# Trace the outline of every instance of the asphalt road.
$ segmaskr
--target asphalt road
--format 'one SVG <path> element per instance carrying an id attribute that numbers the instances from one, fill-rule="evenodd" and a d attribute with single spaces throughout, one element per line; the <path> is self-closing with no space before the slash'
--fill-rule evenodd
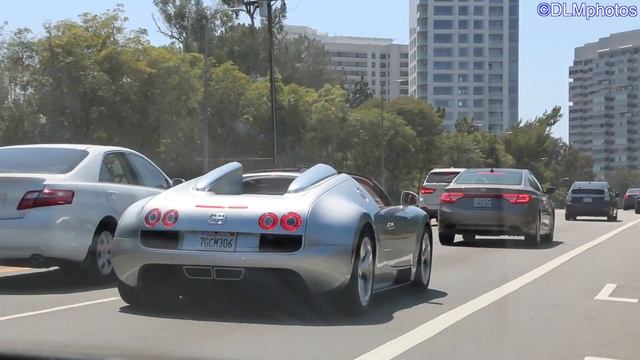
<path id="1" fill-rule="evenodd" d="M 640 217 L 628 211 L 620 211 L 620 221 L 614 223 L 596 220 L 565 222 L 562 211 L 557 211 L 556 241 L 540 248 L 529 248 L 518 238 L 481 238 L 471 243 L 460 242 L 447 248 L 435 243 L 431 290 L 420 292 L 410 287 L 403 287 L 377 294 L 370 312 L 361 318 L 344 318 L 322 304 L 297 295 L 285 286 L 278 286 L 255 293 L 234 292 L 216 295 L 206 302 L 186 305 L 171 311 L 137 311 L 122 302 L 112 285 L 80 283 L 57 270 L 39 270 L 0 268 L 0 351 L 27 353 L 90 356 L 94 358 L 136 358 L 271 359 L 480 359 L 640 359 L 640 282 Z"/>

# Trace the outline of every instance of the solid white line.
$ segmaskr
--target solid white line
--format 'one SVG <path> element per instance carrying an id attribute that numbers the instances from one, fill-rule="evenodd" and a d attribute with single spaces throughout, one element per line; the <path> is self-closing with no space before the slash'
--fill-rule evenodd
<path id="1" fill-rule="evenodd" d="M 617 284 L 606 284 L 604 288 L 595 296 L 594 300 L 612 301 L 619 302 L 634 303 L 638 303 L 638 299 L 629 298 L 609 297 L 613 292 L 617 286 Z"/>
<path id="2" fill-rule="evenodd" d="M 615 359 L 610 358 L 594 357 L 588 356 L 587 358 L 586 356 L 584 360 L 617 360 Z"/>
<path id="3" fill-rule="evenodd" d="M 64 306 L 47 309 L 36 311 L 18 314 L 0 317 L 0 321 L 3 321 L 32 316 L 64 310 L 74 308 L 91 305 L 119 300 L 120 300 L 120 297 L 113 297 L 109 298 L 86 302 Z"/>
<path id="4" fill-rule="evenodd" d="M 508 295 L 542 276 L 575 257 L 611 238 L 625 230 L 640 223 L 640 220 L 636 220 L 560 256 L 517 278 L 466 303 L 441 315 L 406 333 L 360 356 L 355 360 L 380 360 L 392 359 L 419 344 L 427 340 L 466 317 Z"/>

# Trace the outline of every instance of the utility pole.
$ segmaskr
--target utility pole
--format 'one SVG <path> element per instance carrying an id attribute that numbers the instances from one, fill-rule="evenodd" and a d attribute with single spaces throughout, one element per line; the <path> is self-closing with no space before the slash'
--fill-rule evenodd
<path id="1" fill-rule="evenodd" d="M 271 0 L 267 0 L 267 18 L 269 41 L 269 57 L 271 104 L 271 111 L 273 134 L 273 163 L 274 167 L 277 167 L 278 146 L 277 145 L 277 132 L 276 109 L 277 102 L 276 93 L 276 88 L 274 68 L 274 58 L 273 23 L 273 4 Z"/>
<path id="2" fill-rule="evenodd" d="M 203 78 L 203 142 L 204 146 L 203 153 L 204 160 L 203 161 L 203 173 L 207 173 L 209 170 L 209 75 L 209 65 L 208 61 L 209 53 L 209 16 L 208 12 L 205 20 L 204 39 L 204 55 Z"/>
<path id="3" fill-rule="evenodd" d="M 384 188 L 385 184 L 385 152 L 384 129 L 384 82 L 380 80 L 380 162 L 380 186 Z"/>

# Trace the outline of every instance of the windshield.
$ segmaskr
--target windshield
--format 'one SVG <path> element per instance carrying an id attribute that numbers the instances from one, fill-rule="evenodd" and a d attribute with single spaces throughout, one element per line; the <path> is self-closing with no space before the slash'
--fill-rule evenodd
<path id="1" fill-rule="evenodd" d="M 640 158 L 640 0 L 57 0 L 3 0 L 0 13 L 0 358 L 181 359 L 509 360 L 552 359 L 640 359 L 640 190 Z"/>
<path id="2" fill-rule="evenodd" d="M 65 174 L 75 169 L 78 164 L 88 156 L 88 152 L 83 150 L 52 148 L 0 148 L 0 173 L 18 173 L 41 174 Z"/>
<path id="3" fill-rule="evenodd" d="M 486 170 L 475 171 L 477 170 L 468 170 L 462 173 L 455 181 L 456 184 L 480 184 L 503 185 L 521 185 L 523 180 L 523 175 L 522 171 L 498 170 L 494 171 Z"/>

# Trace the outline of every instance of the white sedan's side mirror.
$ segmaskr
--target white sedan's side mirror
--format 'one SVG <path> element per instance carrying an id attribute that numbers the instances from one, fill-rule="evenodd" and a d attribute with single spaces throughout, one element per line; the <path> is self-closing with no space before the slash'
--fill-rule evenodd
<path id="1" fill-rule="evenodd" d="M 172 188 L 178 185 L 182 184 L 186 182 L 186 180 L 182 178 L 175 178 L 171 179 Z"/>

